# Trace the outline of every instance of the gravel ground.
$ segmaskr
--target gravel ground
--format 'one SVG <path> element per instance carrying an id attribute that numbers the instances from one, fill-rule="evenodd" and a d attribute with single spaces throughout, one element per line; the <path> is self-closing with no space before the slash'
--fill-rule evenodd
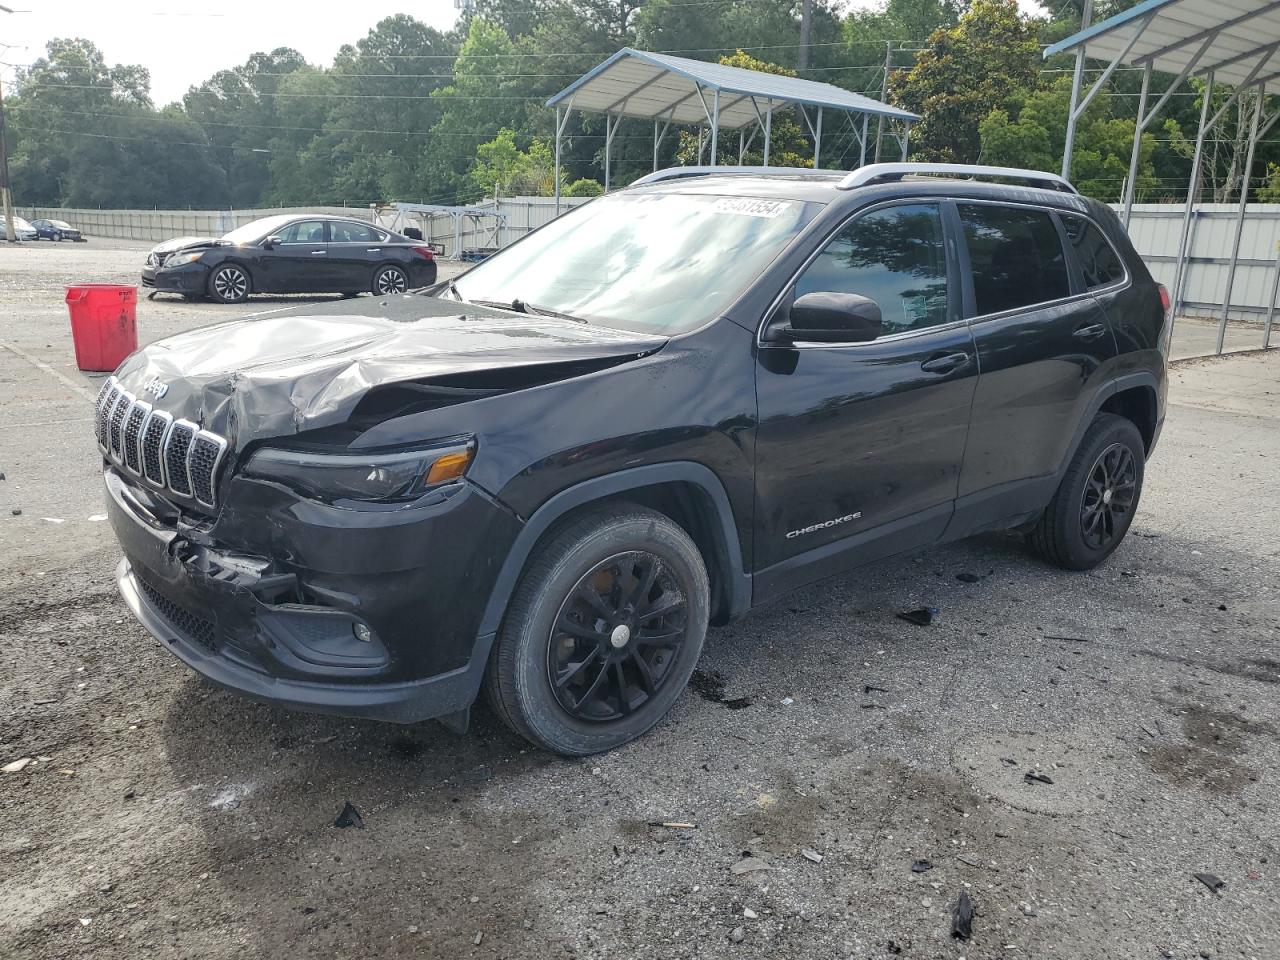
<path id="1" fill-rule="evenodd" d="M 1089 574 L 1063 574 L 1028 558 L 1017 539 L 994 535 L 893 561 L 801 591 L 709 636 L 699 675 L 667 721 L 636 745 L 579 763 L 531 751 L 484 712 L 464 738 L 431 724 L 401 727 L 291 714 L 211 689 L 177 663 L 127 617 L 109 582 L 117 552 L 103 523 L 87 405 L 96 383 L 74 370 L 60 284 L 73 280 L 133 280 L 142 247 L 104 242 L 0 250 L 0 660 L 0 763 L 38 757 L 21 772 L 0 775 L 0 954 L 7 958 L 558 957 L 1274 958 L 1280 955 L 1280 740 L 1277 531 L 1280 355 L 1247 355 L 1177 366 L 1168 421 L 1131 538 L 1109 562 Z M 160 298 L 138 306 L 144 340 L 246 311 Z M 972 940 L 951 938 L 951 908 L 963 890 L 975 906 Z M 894 615 L 921 602 L 942 608 L 939 622 L 919 628 Z M 360 810 L 364 828 L 333 826 L 347 801 Z M 1215 893 L 1196 874 L 1225 881 Z"/>

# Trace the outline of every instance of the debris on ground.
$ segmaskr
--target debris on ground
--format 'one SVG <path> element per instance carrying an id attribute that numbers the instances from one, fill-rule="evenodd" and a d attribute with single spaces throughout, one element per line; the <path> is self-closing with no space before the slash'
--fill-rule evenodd
<path id="1" fill-rule="evenodd" d="M 974 914 L 972 902 L 967 891 L 962 891 L 952 911 L 952 937 L 968 941 L 972 935 L 972 922 Z"/>
<path id="2" fill-rule="evenodd" d="M 654 827 L 659 827 L 671 829 L 696 829 L 696 824 L 691 822 L 669 821 L 649 821 L 649 826 Z"/>
<path id="3" fill-rule="evenodd" d="M 20 772 L 35 761 L 34 758 L 26 757 L 10 762 L 0 769 L 5 773 L 15 773 Z"/>
<path id="4" fill-rule="evenodd" d="M 1211 873 L 1197 872 L 1192 875 L 1203 884 L 1211 891 L 1216 894 L 1226 885 L 1222 879 Z"/>
<path id="5" fill-rule="evenodd" d="M 801 850 L 801 855 L 806 859 L 814 863 L 821 863 L 825 857 L 821 853 L 809 848 L 805 848 Z"/>
<path id="6" fill-rule="evenodd" d="M 933 869 L 934 865 L 927 859 L 915 859 L 911 865 L 911 872 L 916 873 L 923 873 Z"/>
<path id="7" fill-rule="evenodd" d="M 364 821 L 360 811 L 348 801 L 334 822 L 334 826 L 338 828 L 347 828 L 353 826 L 360 829 L 364 829 Z"/>
<path id="8" fill-rule="evenodd" d="M 787 706 L 794 704 L 794 699 L 791 697 L 784 697 L 780 702 L 782 705 Z"/>
<path id="9" fill-rule="evenodd" d="M 940 608 L 923 606 L 910 610 L 899 612 L 896 617 L 920 626 L 928 626 L 934 623 L 940 616 Z"/>
<path id="10" fill-rule="evenodd" d="M 1084 643 L 1088 642 L 1087 638 L 1061 635 L 1047 635 L 1043 636 L 1045 640 L 1054 641 L 1072 642 L 1079 643 Z"/>
<path id="11" fill-rule="evenodd" d="M 731 865 L 731 872 L 737 875 L 741 875 L 753 872 L 769 870 L 773 869 L 765 860 L 752 856 L 747 856 Z"/>
<path id="12" fill-rule="evenodd" d="M 22 513 L 22 508 L 11 508 L 11 515 L 16 516 L 20 516 Z"/>
<path id="13" fill-rule="evenodd" d="M 478 931 L 475 935 L 473 939 L 473 944 L 476 946 L 480 946 L 482 943 L 484 935 L 483 931 Z"/>
<path id="14" fill-rule="evenodd" d="M 733 928 L 729 935 L 729 940 L 734 943 L 741 943 L 745 938 L 745 928 L 742 926 L 738 926 Z"/>
<path id="15" fill-rule="evenodd" d="M 758 918 L 758 914 L 754 910 L 749 907 L 745 907 L 743 913 L 744 918 L 753 920 Z"/>
<path id="16" fill-rule="evenodd" d="M 726 696 L 726 686 L 727 682 L 723 675 L 715 671 L 703 670 L 695 670 L 688 685 L 704 699 L 710 702 L 719 704 L 731 710 L 743 709 L 751 706 L 753 701 L 748 697 L 735 697 L 731 698 Z"/>
<path id="17" fill-rule="evenodd" d="M 886 693 L 890 692 L 889 689 L 867 684 L 869 685 L 864 685 L 864 695 L 869 695 L 875 693 Z"/>
<path id="18" fill-rule="evenodd" d="M 1024 781 L 1028 783 L 1041 783 L 1051 785 L 1054 783 L 1053 779 L 1047 775 L 1036 771 L 1028 771 L 1024 776 Z"/>

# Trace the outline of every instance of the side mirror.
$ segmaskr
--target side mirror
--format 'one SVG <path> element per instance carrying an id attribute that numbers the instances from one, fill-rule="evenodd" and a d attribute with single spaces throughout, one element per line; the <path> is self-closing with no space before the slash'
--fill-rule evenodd
<path id="1" fill-rule="evenodd" d="M 282 238 L 276 235 L 272 235 L 265 238 L 262 242 L 262 247 L 266 250 L 270 250 L 282 242 Z"/>
<path id="2" fill-rule="evenodd" d="M 875 301 L 861 295 L 831 292 L 812 292 L 797 298 L 791 306 L 788 323 L 775 329 L 780 338 L 790 341 L 806 341 L 836 343 L 871 342 L 880 335 L 882 327 L 881 310 Z"/>

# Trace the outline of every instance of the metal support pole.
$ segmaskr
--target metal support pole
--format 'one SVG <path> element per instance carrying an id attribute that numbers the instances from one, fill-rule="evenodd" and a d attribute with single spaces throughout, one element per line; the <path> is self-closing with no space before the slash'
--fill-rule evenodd
<path id="1" fill-rule="evenodd" d="M 906 163 L 908 155 L 908 148 L 910 128 L 910 123 L 905 123 L 903 133 L 901 140 L 901 161 Z"/>
<path id="2" fill-rule="evenodd" d="M 1070 171 L 1077 115 L 1077 106 L 1079 99 L 1083 76 L 1086 45 L 1082 43 L 1077 49 L 1070 97 L 1061 176 L 1065 179 L 1070 179 Z M 1091 25 L 1093 0 L 1085 0 L 1082 15 L 1080 29 L 1084 30 Z"/>
<path id="3" fill-rule="evenodd" d="M 745 128 L 741 128 L 739 132 L 738 165 L 742 167 L 745 148 Z"/>
<path id="4" fill-rule="evenodd" d="M 1203 152 L 1214 85 L 1214 75 L 1211 71 L 1206 77 L 1201 114 L 1193 156 L 1193 162 L 1184 209 L 1172 295 L 1173 305 L 1169 328 L 1169 344 L 1171 344 L 1173 328 L 1183 303 L 1182 292 L 1187 279 L 1187 261 L 1190 255 L 1189 242 L 1194 209 L 1199 194 L 1199 183 L 1202 171 Z"/>
<path id="5" fill-rule="evenodd" d="M 869 115 L 864 113 L 863 118 L 860 140 L 859 168 L 866 163 L 868 129 Z"/>
<path id="6" fill-rule="evenodd" d="M 711 152 L 710 165 L 715 166 L 719 165 L 718 154 L 718 132 L 720 109 L 720 90 L 717 88 L 714 93 L 713 102 L 713 106 L 712 127 L 710 137 L 710 146 Z"/>
<path id="7" fill-rule="evenodd" d="M 1142 138 L 1146 124 L 1146 108 L 1154 65 L 1149 61 L 1145 65 L 1141 89 L 1128 177 L 1123 191 L 1123 223 L 1127 231 L 1130 222 L 1140 160 Z"/>
<path id="8" fill-rule="evenodd" d="M 561 109 L 557 105 L 555 112 L 554 175 L 554 186 L 555 212 L 558 217 L 561 209 Z"/>
<path id="9" fill-rule="evenodd" d="M 882 78 L 881 103 L 887 103 L 888 83 L 891 65 L 892 41 L 886 41 L 886 52 L 884 66 L 884 74 Z M 877 136 L 874 153 L 874 162 L 879 163 L 881 159 L 881 144 L 885 117 L 882 112 L 877 118 Z"/>
<path id="10" fill-rule="evenodd" d="M 698 131 L 698 140 L 697 165 L 702 165 L 703 161 L 704 129 L 703 127 L 699 126 Z"/>
<path id="11" fill-rule="evenodd" d="M 818 110 L 815 133 L 815 144 L 813 166 L 815 170 L 820 168 L 820 154 L 822 134 L 823 108 L 819 106 Z"/>
<path id="12" fill-rule="evenodd" d="M 1239 203 L 1232 249 L 1224 293 L 1215 353 L 1219 355 L 1223 352 L 1228 321 L 1228 314 L 1233 288 L 1247 207 L 1250 179 L 1254 162 L 1265 93 L 1263 88 L 1259 87 L 1250 130 L 1246 159 L 1242 174 Z"/>
<path id="13" fill-rule="evenodd" d="M 658 168 L 659 142 L 659 121 L 655 118 L 654 123 L 653 160 L 653 170 L 656 172 Z"/>
<path id="14" fill-rule="evenodd" d="M 1280 242 L 1276 242 L 1276 248 L 1277 252 L 1270 298 L 1264 327 L 1263 348 L 1269 350 L 1277 297 L 1280 292 Z"/>
<path id="15" fill-rule="evenodd" d="M 604 189 L 606 193 L 610 187 L 611 146 L 613 129 L 610 115 L 606 113 L 606 138 L 604 154 Z"/>
<path id="16" fill-rule="evenodd" d="M 772 106 L 771 101 L 765 115 L 765 135 L 763 153 L 763 165 L 767 167 L 769 164 L 771 140 L 771 126 Z"/>

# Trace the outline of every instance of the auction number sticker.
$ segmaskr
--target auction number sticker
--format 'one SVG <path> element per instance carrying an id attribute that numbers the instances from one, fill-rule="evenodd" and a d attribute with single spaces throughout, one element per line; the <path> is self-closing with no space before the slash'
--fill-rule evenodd
<path id="1" fill-rule="evenodd" d="M 782 201 L 750 198 L 723 197 L 716 200 L 714 207 L 714 212 L 765 218 L 775 218 L 784 212 L 787 208 L 788 204 Z"/>

